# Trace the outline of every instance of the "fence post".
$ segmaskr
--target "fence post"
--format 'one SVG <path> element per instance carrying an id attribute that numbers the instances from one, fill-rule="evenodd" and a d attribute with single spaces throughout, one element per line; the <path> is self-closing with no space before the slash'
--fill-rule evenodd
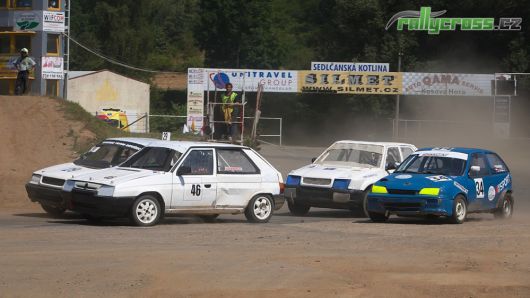
<path id="1" fill-rule="evenodd" d="M 283 135 L 282 130 L 283 126 L 282 121 L 283 123 L 283 117 L 281 117 L 280 120 L 280 138 L 279 143 L 281 147 L 282 145 L 282 133 Z"/>
<path id="2" fill-rule="evenodd" d="M 145 116 L 146 114 L 146 122 L 145 129 L 145 133 L 149 133 L 149 122 L 150 120 L 149 115 L 146 111 Z"/>

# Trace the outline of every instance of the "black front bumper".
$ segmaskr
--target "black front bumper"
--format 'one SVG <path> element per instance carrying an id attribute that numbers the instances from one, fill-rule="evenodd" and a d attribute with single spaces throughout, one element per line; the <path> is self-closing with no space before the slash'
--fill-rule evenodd
<path id="1" fill-rule="evenodd" d="M 345 209 L 360 208 L 363 204 L 364 192 L 361 190 L 349 190 L 328 188 L 324 188 L 301 186 L 291 186 L 287 185 L 285 188 L 284 195 L 287 200 L 291 202 L 317 207 L 326 208 Z"/>
<path id="2" fill-rule="evenodd" d="M 127 217 L 136 197 L 107 197 L 97 196 L 96 192 L 86 191 L 82 191 L 74 189 L 70 192 L 63 191 L 61 194 L 66 203 L 68 209 L 83 214 L 85 214 L 97 217 Z"/>
<path id="3" fill-rule="evenodd" d="M 44 205 L 47 205 L 58 208 L 66 208 L 66 203 L 63 198 L 61 194 L 62 190 L 61 188 L 54 188 L 40 185 L 31 183 L 27 183 L 25 186 L 29 199 L 33 202 L 37 202 Z"/>

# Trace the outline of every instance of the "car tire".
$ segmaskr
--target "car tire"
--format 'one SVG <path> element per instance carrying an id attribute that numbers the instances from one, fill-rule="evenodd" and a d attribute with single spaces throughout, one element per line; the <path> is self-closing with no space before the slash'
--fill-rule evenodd
<path id="1" fill-rule="evenodd" d="M 41 204 L 42 209 L 47 213 L 50 215 L 54 217 L 59 217 L 64 214 L 64 212 L 67 210 L 64 208 L 56 207 L 44 204 Z"/>
<path id="2" fill-rule="evenodd" d="M 368 212 L 368 214 L 370 218 L 373 222 L 379 222 L 377 223 L 385 222 L 388 220 L 389 216 L 385 213 Z"/>
<path id="3" fill-rule="evenodd" d="M 136 199 L 131 208 L 130 213 L 130 218 L 132 223 L 137 226 L 151 226 L 156 225 L 159 221 L 161 217 L 162 212 L 159 201 L 154 196 L 150 195 L 143 195 Z"/>
<path id="4" fill-rule="evenodd" d="M 502 200 L 501 207 L 494 211 L 494 217 L 498 219 L 508 219 L 512 217 L 513 213 L 513 200 L 510 194 L 506 194 L 503 198 Z"/>
<path id="5" fill-rule="evenodd" d="M 198 217 L 202 219 L 205 222 L 212 223 L 210 222 L 215 222 L 216 218 L 220 215 L 218 214 L 205 214 L 203 215 L 198 215 Z"/>
<path id="6" fill-rule="evenodd" d="M 462 195 L 457 195 L 453 201 L 453 207 L 452 214 L 449 218 L 450 222 L 456 224 L 461 224 L 465 221 L 467 214 L 467 205 L 466 201 Z"/>
<path id="7" fill-rule="evenodd" d="M 306 216 L 309 211 L 311 207 L 310 205 L 302 204 L 303 203 L 298 203 L 295 201 L 292 202 L 288 201 L 288 208 L 291 214 L 297 216 Z"/>
<path id="8" fill-rule="evenodd" d="M 245 215 L 246 219 L 250 222 L 257 223 L 265 223 L 269 221 L 272 215 L 274 206 L 271 196 L 260 194 L 253 197 L 249 202 L 245 211 Z"/>

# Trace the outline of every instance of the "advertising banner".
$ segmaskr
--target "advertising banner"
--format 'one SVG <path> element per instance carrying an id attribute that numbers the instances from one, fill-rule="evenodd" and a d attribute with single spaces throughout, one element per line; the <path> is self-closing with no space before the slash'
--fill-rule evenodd
<path id="1" fill-rule="evenodd" d="M 256 92 L 259 84 L 264 84 L 264 92 L 273 92 L 296 93 L 298 88 L 297 80 L 298 78 L 297 71 L 279 70 L 261 70 L 239 69 L 205 69 L 203 81 L 205 90 L 224 90 L 225 83 L 232 83 L 234 91 L 242 91 L 243 89 L 248 92 Z"/>
<path id="2" fill-rule="evenodd" d="M 63 58 L 61 57 L 42 57 L 42 78 L 45 79 L 64 79 L 64 71 Z"/>
<path id="3" fill-rule="evenodd" d="M 205 73 L 204 69 L 198 68 L 188 68 L 188 78 L 187 101 L 187 127 L 191 133 L 198 133 L 202 129 L 204 120 L 204 90 L 205 92 L 204 83 L 204 79 Z"/>
<path id="4" fill-rule="evenodd" d="M 418 73 L 408 72 L 403 74 L 403 95 L 431 95 L 454 96 L 491 96 L 491 83 L 494 78 L 494 74 L 470 74 L 448 73 Z"/>
<path id="5" fill-rule="evenodd" d="M 353 62 L 311 62 L 311 70 L 316 71 L 336 71 L 359 72 L 389 72 L 389 63 L 375 63 Z"/>
<path id="6" fill-rule="evenodd" d="M 361 72 L 307 71 L 298 71 L 298 86 L 299 84 L 298 92 L 306 93 L 310 92 L 317 93 L 354 94 L 400 94 L 402 87 L 402 73 L 392 72 Z"/>
<path id="7" fill-rule="evenodd" d="M 65 13 L 63 12 L 58 12 L 44 11 L 43 14 L 43 26 L 42 30 L 44 31 L 51 32 L 58 32 L 63 33 L 65 30 Z"/>
<path id="8" fill-rule="evenodd" d="M 23 31 L 27 30 L 34 31 L 38 31 L 42 30 L 42 13 L 35 11 L 13 11 L 14 21 L 14 31 Z"/>

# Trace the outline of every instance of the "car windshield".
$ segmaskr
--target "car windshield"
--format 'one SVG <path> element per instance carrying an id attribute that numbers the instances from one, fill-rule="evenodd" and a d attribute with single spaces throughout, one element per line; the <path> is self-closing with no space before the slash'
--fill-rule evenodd
<path id="1" fill-rule="evenodd" d="M 122 167 L 126 167 L 159 171 L 163 171 L 167 172 L 176 164 L 182 153 L 172 149 L 160 147 L 146 147 L 139 152 L 130 159 L 124 163 L 119 166 Z"/>
<path id="2" fill-rule="evenodd" d="M 358 167 L 380 167 L 383 153 L 383 146 L 373 144 L 351 143 L 336 143 L 326 150 L 315 162 L 318 164 L 328 164 Z"/>
<path id="3" fill-rule="evenodd" d="M 430 174 L 453 176 L 460 176 L 463 174 L 466 164 L 466 160 L 452 157 L 433 156 L 425 155 L 421 156 L 417 154 L 412 154 L 403 162 L 395 172 L 396 173 L 407 173 Z"/>
<path id="4" fill-rule="evenodd" d="M 113 143 L 102 143 L 93 147 L 87 152 L 82 155 L 76 160 L 75 159 L 74 164 L 87 167 L 94 168 L 106 168 L 111 166 L 115 166 L 123 162 L 136 153 L 140 148 L 136 146 L 128 146 L 123 144 Z"/>

